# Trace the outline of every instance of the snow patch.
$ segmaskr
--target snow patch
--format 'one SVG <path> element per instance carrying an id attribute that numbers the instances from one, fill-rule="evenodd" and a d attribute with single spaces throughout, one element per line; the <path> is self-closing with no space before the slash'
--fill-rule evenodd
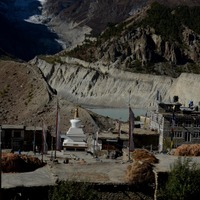
<path id="1" fill-rule="evenodd" d="M 63 49 L 66 49 L 67 47 L 66 43 L 58 39 L 55 39 L 55 41 L 61 45 Z"/>
<path id="2" fill-rule="evenodd" d="M 48 1 L 46 0 L 38 0 L 36 1 L 40 3 L 38 4 L 39 6 L 34 10 L 38 9 L 37 10 L 40 12 L 36 14 L 29 17 L 29 18 L 23 20 L 28 22 L 30 22 L 28 23 L 39 24 L 43 24 L 47 22 L 48 20 L 46 16 L 42 14 L 44 13 L 42 12 L 43 8 L 43 5 Z M 22 0 L 20 1 L 24 1 L 26 0 Z M 32 1 L 34 0 L 29 0 Z"/>
<path id="3" fill-rule="evenodd" d="M 46 0 L 38 0 L 41 4 L 42 5 L 46 3 L 48 1 Z"/>
<path id="4" fill-rule="evenodd" d="M 34 15 L 30 17 L 29 18 L 24 20 L 25 21 L 29 22 L 30 23 L 39 24 L 43 24 L 43 22 L 47 19 L 41 15 Z"/>

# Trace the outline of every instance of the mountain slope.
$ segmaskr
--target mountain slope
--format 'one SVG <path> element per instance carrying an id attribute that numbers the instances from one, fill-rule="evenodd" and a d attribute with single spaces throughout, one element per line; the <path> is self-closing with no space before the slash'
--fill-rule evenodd
<path id="1" fill-rule="evenodd" d="M 66 3 L 70 1 L 57 1 L 49 0 L 48 3 L 48 7 L 50 7 L 50 12 L 51 14 L 52 12 L 56 15 L 62 20 L 70 19 L 72 21 L 84 26 L 85 25 L 89 26 L 92 30 L 94 34 L 98 34 L 100 33 L 107 27 L 108 23 L 118 23 L 126 19 L 132 13 L 136 12 L 137 10 L 142 8 L 147 2 L 147 0 L 140 1 L 138 0 L 105 0 L 95 1 L 87 0 L 79 1 L 75 1 L 75 3 L 70 6 Z"/>
<path id="2" fill-rule="evenodd" d="M 12 61 L 0 61 L 0 124 L 14 124 L 18 125 L 20 124 L 28 126 L 38 126 L 42 127 L 44 122 L 52 132 L 53 134 L 55 133 L 56 115 L 56 109 L 57 99 L 55 91 L 52 90 L 45 81 L 43 76 L 39 69 L 36 66 L 25 63 L 21 63 Z M 98 116 L 93 113 L 86 110 L 80 107 L 79 110 L 80 118 L 85 126 L 85 132 L 90 133 L 100 128 L 104 130 L 109 128 L 113 126 L 113 122 L 111 119 Z M 63 133 L 67 131 L 70 126 L 70 122 L 69 120 L 73 118 L 75 106 L 73 104 L 66 100 L 58 98 L 60 107 L 60 128 Z"/>
<path id="3" fill-rule="evenodd" d="M 90 27 L 94 33 L 101 33 L 107 27 L 109 23 L 116 24 L 121 22 L 130 16 L 136 13 L 156 0 L 98 0 L 56 0 L 58 1 L 51 0 L 47 0 L 46 8 L 49 14 L 52 14 L 64 21 L 70 20 L 82 26 L 86 25 Z M 200 2 L 197 0 L 157 0 L 161 4 L 172 7 L 177 5 L 198 6 L 200 5 Z"/>

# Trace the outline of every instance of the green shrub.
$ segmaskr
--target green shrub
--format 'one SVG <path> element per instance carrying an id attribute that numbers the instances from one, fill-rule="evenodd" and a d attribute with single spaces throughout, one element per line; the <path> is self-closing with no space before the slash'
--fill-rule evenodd
<path id="1" fill-rule="evenodd" d="M 171 170 L 169 174 L 168 180 L 166 184 L 163 188 L 161 188 L 158 194 L 158 199 L 161 200 L 161 199 L 168 200 L 187 200 L 191 199 L 194 200 L 199 199 L 200 191 L 200 169 L 199 165 L 188 158 L 178 158 L 171 167 Z"/>

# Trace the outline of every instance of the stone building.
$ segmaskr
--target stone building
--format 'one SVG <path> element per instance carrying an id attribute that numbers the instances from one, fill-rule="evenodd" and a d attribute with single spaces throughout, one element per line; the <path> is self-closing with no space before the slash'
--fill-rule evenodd
<path id="1" fill-rule="evenodd" d="M 1 125 L 1 133 L 2 145 L 2 149 L 10 149 L 15 150 L 15 151 L 20 149 L 26 151 L 33 151 L 34 147 L 36 147 L 37 146 L 40 150 L 42 147 L 42 142 L 43 144 L 42 138 L 42 134 L 43 130 L 42 127 L 31 126 L 17 125 L 16 125 L 5 124 Z M 51 137 L 49 133 L 47 131 L 46 137 L 46 141 L 48 146 L 50 147 L 51 139 Z"/>
<path id="2" fill-rule="evenodd" d="M 151 130 L 154 130 L 158 132 L 159 136 L 159 152 L 164 152 L 171 149 L 171 148 L 175 148 L 183 144 L 189 144 L 200 143 L 200 113 L 198 110 L 198 106 L 193 107 L 193 102 L 191 101 L 188 106 L 189 107 L 183 107 L 181 103 L 178 102 L 178 98 L 179 97 L 175 96 L 173 102 L 168 103 L 158 102 L 157 104 L 157 108 L 156 110 L 151 112 L 149 125 Z"/>

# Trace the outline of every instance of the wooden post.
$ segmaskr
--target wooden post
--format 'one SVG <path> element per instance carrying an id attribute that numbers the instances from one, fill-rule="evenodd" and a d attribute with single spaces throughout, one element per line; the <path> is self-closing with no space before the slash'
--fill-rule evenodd
<path id="1" fill-rule="evenodd" d="M 35 156 L 36 152 L 36 146 L 35 141 L 36 143 L 36 137 L 35 139 L 36 135 L 36 125 L 34 128 L 34 132 L 33 145 L 33 152 Z"/>

